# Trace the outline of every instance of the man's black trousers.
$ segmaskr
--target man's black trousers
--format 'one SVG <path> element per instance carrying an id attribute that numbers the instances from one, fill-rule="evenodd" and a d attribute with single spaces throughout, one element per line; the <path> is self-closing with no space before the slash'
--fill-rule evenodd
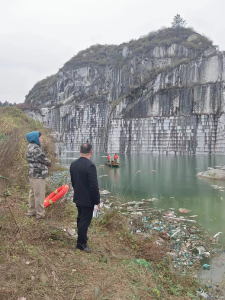
<path id="1" fill-rule="evenodd" d="M 82 250 L 87 246 L 87 234 L 88 228 L 91 222 L 93 214 L 93 211 L 94 207 L 83 207 L 77 206 L 78 211 L 77 224 L 78 231 L 77 248 L 78 248 Z"/>

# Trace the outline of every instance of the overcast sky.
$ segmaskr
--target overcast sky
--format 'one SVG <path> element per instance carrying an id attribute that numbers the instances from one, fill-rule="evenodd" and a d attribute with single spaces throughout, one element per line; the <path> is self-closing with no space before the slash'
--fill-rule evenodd
<path id="1" fill-rule="evenodd" d="M 20 103 L 24 101 L 26 95 L 36 82 L 57 72 L 60 67 L 78 52 L 94 44 L 118 44 L 134 39 L 165 26 L 169 27 L 175 14 L 180 14 L 187 22 L 188 26 L 194 27 L 197 32 L 203 33 L 214 41 L 214 45 L 219 45 L 220 50 L 225 50 L 225 25 L 224 18 L 225 0 L 191 0 L 187 1 L 173 0 L 98 0 L 0 0 L 0 101 L 6 101 Z"/>

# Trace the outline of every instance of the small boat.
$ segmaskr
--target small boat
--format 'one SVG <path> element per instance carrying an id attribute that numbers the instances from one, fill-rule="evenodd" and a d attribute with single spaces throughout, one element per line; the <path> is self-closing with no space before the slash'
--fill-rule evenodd
<path id="1" fill-rule="evenodd" d="M 110 161 L 112 162 L 107 162 L 104 164 L 110 167 L 117 167 L 117 168 L 121 165 L 118 163 L 113 162 L 115 161 Z"/>

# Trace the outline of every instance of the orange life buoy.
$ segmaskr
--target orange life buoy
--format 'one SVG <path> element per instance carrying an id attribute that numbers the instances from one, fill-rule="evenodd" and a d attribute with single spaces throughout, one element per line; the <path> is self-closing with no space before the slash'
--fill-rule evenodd
<path id="1" fill-rule="evenodd" d="M 60 187 L 49 195 L 44 201 L 44 206 L 45 208 L 51 205 L 56 202 L 64 195 L 65 195 L 69 188 L 69 186 L 68 185 L 64 185 Z"/>

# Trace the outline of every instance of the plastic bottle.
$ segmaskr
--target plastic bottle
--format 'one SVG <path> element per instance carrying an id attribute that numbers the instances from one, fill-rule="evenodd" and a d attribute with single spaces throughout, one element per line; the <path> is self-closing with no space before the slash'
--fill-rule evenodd
<path id="1" fill-rule="evenodd" d="M 96 218 L 98 217 L 98 205 L 95 205 L 94 208 L 93 213 L 93 217 Z"/>

